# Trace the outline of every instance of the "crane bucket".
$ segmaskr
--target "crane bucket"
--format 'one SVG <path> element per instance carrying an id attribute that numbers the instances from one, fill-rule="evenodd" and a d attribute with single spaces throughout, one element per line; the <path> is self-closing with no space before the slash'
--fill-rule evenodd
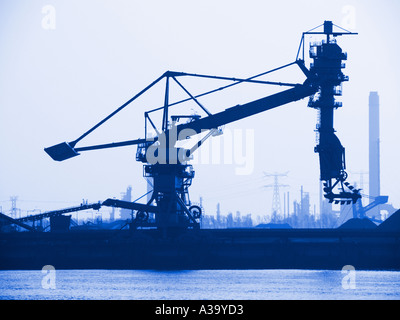
<path id="1" fill-rule="evenodd" d="M 64 142 L 44 149 L 47 154 L 54 160 L 58 161 L 62 161 L 76 156 L 80 154 L 73 149 L 67 142 Z"/>

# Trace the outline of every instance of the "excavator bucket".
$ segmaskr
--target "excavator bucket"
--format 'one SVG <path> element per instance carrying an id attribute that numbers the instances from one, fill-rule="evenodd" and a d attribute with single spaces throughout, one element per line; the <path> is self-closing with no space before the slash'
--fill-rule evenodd
<path id="1" fill-rule="evenodd" d="M 44 149 L 47 154 L 54 160 L 58 161 L 62 161 L 76 156 L 80 154 L 73 149 L 67 142 L 64 142 Z"/>

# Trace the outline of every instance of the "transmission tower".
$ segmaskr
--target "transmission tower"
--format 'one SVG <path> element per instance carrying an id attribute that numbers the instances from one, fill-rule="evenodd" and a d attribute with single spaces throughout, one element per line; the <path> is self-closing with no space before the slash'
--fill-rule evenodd
<path id="1" fill-rule="evenodd" d="M 11 206 L 11 216 L 13 219 L 17 219 L 17 207 L 16 205 L 18 197 L 16 196 L 12 196 L 11 198 L 10 196 Z"/>
<path id="2" fill-rule="evenodd" d="M 288 173 L 289 172 L 283 173 L 272 173 L 274 174 L 264 172 L 264 176 L 267 177 L 273 177 L 274 179 L 274 183 L 272 184 L 266 185 L 263 187 L 273 187 L 272 209 L 272 214 L 275 216 L 280 217 L 281 215 L 280 190 L 279 192 L 280 187 L 289 187 L 289 185 L 283 184 L 279 184 L 279 177 L 286 177 Z"/>

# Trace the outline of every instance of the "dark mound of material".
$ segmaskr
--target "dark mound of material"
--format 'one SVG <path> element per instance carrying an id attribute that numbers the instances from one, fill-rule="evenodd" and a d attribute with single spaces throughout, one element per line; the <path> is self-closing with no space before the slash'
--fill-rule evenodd
<path id="1" fill-rule="evenodd" d="M 392 215 L 379 225 L 378 230 L 385 231 L 400 231 L 400 210 L 397 211 L 392 214 Z"/>
<path id="2" fill-rule="evenodd" d="M 357 218 L 352 218 L 350 219 L 340 226 L 337 228 L 342 229 L 373 229 L 377 227 L 377 225 L 373 222 L 370 220 L 366 218 L 361 219 Z"/>

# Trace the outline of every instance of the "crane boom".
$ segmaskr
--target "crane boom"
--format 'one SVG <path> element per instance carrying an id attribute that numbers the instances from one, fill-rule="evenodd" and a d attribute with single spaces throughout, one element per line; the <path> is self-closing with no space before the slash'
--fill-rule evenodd
<path id="1" fill-rule="evenodd" d="M 191 129 L 195 132 L 199 133 L 203 130 L 211 130 L 230 123 L 253 116 L 259 113 L 308 97 L 316 93 L 319 89 L 309 84 L 305 83 L 305 84 L 297 86 L 293 88 L 241 105 L 237 105 L 220 112 L 197 120 L 189 123 L 183 124 L 177 126 L 178 136 L 180 131 L 187 129 Z"/>
<path id="2" fill-rule="evenodd" d="M 210 114 L 206 117 L 197 119 L 191 122 L 177 126 L 177 133 L 187 129 L 194 130 L 191 134 L 199 133 L 203 130 L 208 130 L 215 129 L 223 125 L 231 123 L 280 106 L 303 99 L 312 95 L 318 91 L 317 87 L 313 86 L 306 80 L 302 85 L 298 84 L 293 88 L 241 105 L 237 105 L 215 114 Z M 77 156 L 82 151 L 86 151 L 104 149 L 142 144 L 146 142 L 146 139 L 138 139 L 98 145 L 81 147 L 74 147 L 78 139 L 73 142 L 68 143 L 64 142 L 44 149 L 49 156 L 54 160 L 61 161 Z M 157 137 L 151 139 L 152 142 L 158 141 Z M 163 133 L 168 134 L 168 129 Z"/>

